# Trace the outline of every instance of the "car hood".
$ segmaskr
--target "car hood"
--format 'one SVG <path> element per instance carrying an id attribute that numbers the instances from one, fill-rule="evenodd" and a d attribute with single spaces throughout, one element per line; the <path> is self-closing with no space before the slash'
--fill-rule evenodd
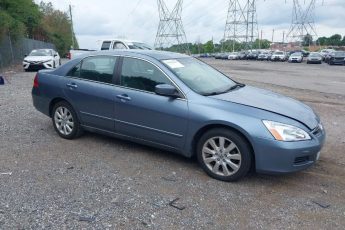
<path id="1" fill-rule="evenodd" d="M 224 94 L 215 95 L 210 97 L 221 100 L 240 104 L 253 107 L 264 110 L 268 111 L 288 117 L 298 121 L 309 127 L 310 129 L 314 129 L 318 124 L 318 120 L 317 116 L 312 109 L 308 106 L 298 101 L 293 99 L 270 91 L 257 88 L 249 86 L 244 87 Z"/>
<path id="2" fill-rule="evenodd" d="M 24 61 L 46 61 L 51 60 L 54 58 L 51 56 L 28 56 L 24 58 Z"/>

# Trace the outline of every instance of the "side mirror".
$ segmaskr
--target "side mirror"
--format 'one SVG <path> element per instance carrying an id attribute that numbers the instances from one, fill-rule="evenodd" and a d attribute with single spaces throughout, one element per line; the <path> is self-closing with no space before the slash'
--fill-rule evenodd
<path id="1" fill-rule="evenodd" d="M 24 57 L 27 57 L 29 55 L 25 54 Z"/>
<path id="2" fill-rule="evenodd" d="M 155 93 L 159 95 L 172 97 L 176 97 L 175 98 L 179 97 L 179 94 L 175 87 L 171 85 L 167 84 L 160 84 L 155 86 Z"/>
<path id="3" fill-rule="evenodd" d="M 57 54 L 54 54 L 54 57 L 57 57 Z"/>

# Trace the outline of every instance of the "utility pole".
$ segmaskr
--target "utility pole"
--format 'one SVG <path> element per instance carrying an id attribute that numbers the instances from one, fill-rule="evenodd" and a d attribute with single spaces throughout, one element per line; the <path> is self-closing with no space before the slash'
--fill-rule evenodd
<path id="1" fill-rule="evenodd" d="M 160 20 L 156 36 L 154 48 L 158 49 L 162 49 L 167 48 L 173 45 L 177 45 L 178 52 L 190 54 L 188 43 L 182 22 L 181 14 L 182 16 L 182 10 L 183 0 L 177 0 L 176 4 L 172 11 L 168 9 L 164 1 L 165 0 L 157 0 L 159 15 Z"/>
<path id="2" fill-rule="evenodd" d="M 72 13 L 72 7 L 73 6 L 69 5 L 69 9 L 71 24 L 71 29 L 72 43 L 72 48 L 73 50 L 75 46 L 74 35 L 73 22 Z"/>

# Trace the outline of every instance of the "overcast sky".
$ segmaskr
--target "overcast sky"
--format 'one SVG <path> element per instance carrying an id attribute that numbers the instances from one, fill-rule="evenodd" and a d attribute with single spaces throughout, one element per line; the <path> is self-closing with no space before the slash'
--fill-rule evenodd
<path id="1" fill-rule="evenodd" d="M 97 40 L 108 38 L 112 38 L 121 37 L 143 41 L 153 46 L 159 22 L 159 18 L 156 0 L 56 0 L 44 0 L 44 2 L 52 2 L 54 7 L 63 11 L 67 11 L 69 3 L 72 5 L 73 13 L 74 29 L 80 46 L 80 48 L 97 48 Z M 228 5 L 229 0 L 184 0 L 183 5 L 182 19 L 188 42 L 195 42 L 199 40 L 204 42 L 213 38 L 216 43 L 223 37 Z M 257 14 L 259 30 L 264 38 L 271 40 L 273 28 L 275 30 L 274 37 L 274 41 L 282 41 L 283 32 L 287 33 L 291 23 L 293 0 L 257 0 Z M 318 36 L 329 36 L 333 34 L 338 33 L 345 36 L 345 21 L 344 17 L 345 7 L 345 0 L 325 0 L 322 6 L 322 0 L 317 0 L 315 12 L 315 23 Z M 177 0 L 166 0 L 167 6 L 171 9 Z M 309 0 L 300 0 L 301 3 L 311 1 Z M 41 0 L 35 0 L 38 4 Z"/>

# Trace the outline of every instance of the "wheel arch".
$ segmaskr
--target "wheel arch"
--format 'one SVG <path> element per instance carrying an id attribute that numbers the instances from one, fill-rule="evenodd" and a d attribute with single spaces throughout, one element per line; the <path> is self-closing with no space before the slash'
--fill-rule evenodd
<path id="1" fill-rule="evenodd" d="M 212 129 L 223 128 L 231 130 L 235 132 L 245 139 L 244 140 L 248 143 L 248 144 L 251 150 L 251 153 L 253 158 L 253 162 L 252 166 L 255 167 L 255 155 L 254 148 L 249 136 L 250 136 L 248 133 L 238 127 L 227 124 L 217 123 L 213 123 L 215 124 L 207 124 L 202 127 L 197 131 L 193 137 L 192 141 L 191 152 L 191 156 L 195 156 L 196 154 L 197 145 L 199 140 L 203 134 Z"/>
<path id="2" fill-rule="evenodd" d="M 58 97 L 54 98 L 54 99 L 50 101 L 49 106 L 49 116 L 52 117 L 53 107 L 54 109 L 55 104 L 57 104 L 59 102 L 64 101 L 71 105 L 74 108 L 70 102 L 64 98 L 60 97 Z"/>

